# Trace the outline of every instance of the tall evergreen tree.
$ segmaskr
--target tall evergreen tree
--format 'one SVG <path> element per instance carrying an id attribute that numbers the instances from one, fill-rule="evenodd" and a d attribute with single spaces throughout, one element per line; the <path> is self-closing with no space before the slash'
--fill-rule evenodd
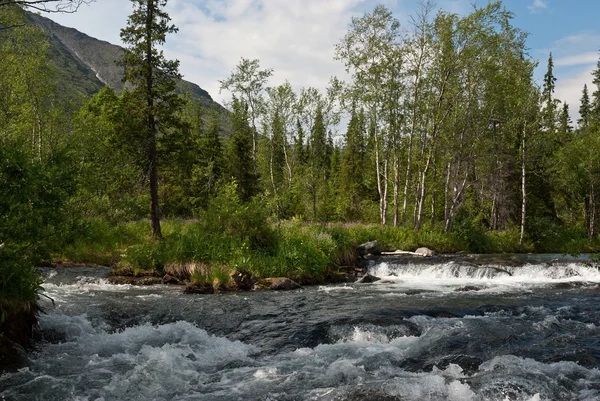
<path id="1" fill-rule="evenodd" d="M 600 125 L 600 57 L 597 63 L 596 69 L 592 71 L 593 80 L 592 81 L 595 86 L 595 88 L 592 94 L 591 105 L 591 123 L 596 126 Z"/>
<path id="2" fill-rule="evenodd" d="M 229 144 L 228 156 L 229 164 L 229 171 L 231 176 L 236 182 L 239 196 L 242 201 L 248 201 L 258 192 L 257 177 L 254 173 L 252 151 L 253 131 L 249 123 L 249 113 L 247 103 L 234 97 L 233 101 L 232 128 L 233 132 Z"/>
<path id="3" fill-rule="evenodd" d="M 555 128 L 556 115 L 557 107 L 557 103 L 553 97 L 555 91 L 556 81 L 553 71 L 554 64 L 552 54 L 550 52 L 547 65 L 547 70 L 544 76 L 542 93 L 543 119 L 543 126 L 546 131 L 553 132 Z"/>
<path id="4" fill-rule="evenodd" d="M 579 110 L 580 118 L 577 122 L 581 128 L 588 127 L 590 123 L 591 111 L 591 107 L 587 84 L 584 84 L 583 90 L 582 92 L 582 96 L 580 100 L 580 106 Z"/>
<path id="5" fill-rule="evenodd" d="M 561 142 L 564 143 L 566 139 L 566 135 L 572 132 L 573 128 L 571 119 L 569 115 L 569 107 L 567 103 L 564 103 L 559 118 L 559 133 L 561 137 Z"/>
<path id="6" fill-rule="evenodd" d="M 339 214 L 349 220 L 357 220 L 360 215 L 360 201 L 364 193 L 363 189 L 364 185 L 363 181 L 365 141 L 365 119 L 363 111 L 357 112 L 353 108 L 345 137 L 345 145 L 341 152 L 340 179 L 340 197 L 339 201 L 342 209 Z"/>
<path id="7" fill-rule="evenodd" d="M 124 81 L 133 85 L 132 94 L 138 101 L 143 117 L 143 126 L 139 127 L 142 134 L 139 139 L 139 145 L 145 157 L 145 169 L 148 174 L 151 205 L 150 212 L 153 236 L 158 239 L 162 239 L 158 190 L 158 168 L 157 141 L 177 124 L 176 115 L 184 103 L 175 92 L 176 80 L 182 78 L 178 71 L 179 60 L 167 60 L 160 49 L 165 42 L 167 34 L 177 32 L 177 28 L 170 23 L 170 17 L 164 10 L 168 0 L 132 0 L 135 9 L 128 19 L 128 25 L 121 30 L 121 39 L 127 46 L 120 64 L 125 68 Z"/>

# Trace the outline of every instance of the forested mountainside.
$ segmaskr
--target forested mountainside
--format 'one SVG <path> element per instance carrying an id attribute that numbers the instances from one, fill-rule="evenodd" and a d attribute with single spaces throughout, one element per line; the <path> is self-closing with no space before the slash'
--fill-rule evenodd
<path id="1" fill-rule="evenodd" d="M 117 65 L 116 61 L 123 57 L 123 48 L 119 46 L 91 37 L 73 28 L 65 27 L 43 16 L 33 13 L 27 13 L 27 19 L 32 23 L 44 29 L 49 36 L 52 56 L 56 64 L 58 76 L 56 82 L 64 96 L 71 97 L 81 95 L 93 95 L 106 85 L 113 87 L 118 94 L 124 89 L 123 77 L 123 68 Z M 196 84 L 181 79 L 178 83 L 178 89 L 183 92 L 190 92 L 194 98 L 199 100 L 204 107 L 216 106 L 222 109 L 220 105 L 214 101 L 206 91 Z"/>

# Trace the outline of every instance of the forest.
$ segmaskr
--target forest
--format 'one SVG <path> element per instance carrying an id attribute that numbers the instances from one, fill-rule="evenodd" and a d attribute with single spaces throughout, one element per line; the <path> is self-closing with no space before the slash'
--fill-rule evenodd
<path id="1" fill-rule="evenodd" d="M 556 98 L 552 54 L 541 85 L 532 78 L 537 64 L 526 48 L 527 33 L 512 25 L 513 15 L 498 0 L 463 16 L 436 9 L 427 1 L 404 27 L 384 5 L 353 19 L 335 47 L 335 58 L 346 67 L 347 77 L 333 78 L 325 91 L 310 87 L 297 89 L 292 81 L 274 87 L 269 83 L 275 72 L 255 59 L 243 59 L 220 82 L 221 90 L 232 95 L 226 111 L 204 107 L 191 94 L 176 90 L 179 61 L 165 59 L 160 47 L 177 30 L 164 10 L 166 0 L 133 0 L 134 10 L 121 33 L 126 55 L 118 63 L 123 68 L 125 88 L 121 93 L 108 86 L 90 98 L 67 96 L 59 90 L 60 67 L 54 61 L 46 33 L 41 28 L 23 23 L 25 12 L 22 2 L 0 2 L 0 326 L 19 310 L 33 310 L 42 282 L 34 267 L 58 261 L 109 265 L 133 275 L 183 269 L 197 282 L 226 281 L 231 270 L 244 268 L 261 277 L 286 276 L 315 282 L 326 280 L 327 272 L 352 263 L 352 247 L 375 238 L 392 250 L 428 246 L 439 252 L 593 252 L 599 248 L 596 213 L 600 157 L 600 62 L 594 72 L 594 88 L 583 87 L 578 122 L 570 121 L 568 105 Z"/>

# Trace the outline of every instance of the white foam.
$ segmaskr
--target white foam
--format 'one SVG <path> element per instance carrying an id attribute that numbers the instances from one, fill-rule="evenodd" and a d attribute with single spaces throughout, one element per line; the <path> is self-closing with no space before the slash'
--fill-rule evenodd
<path id="1" fill-rule="evenodd" d="M 463 264 L 456 262 L 426 265 L 422 264 L 393 265 L 383 262 L 370 268 L 369 273 L 385 280 L 374 283 L 376 287 L 387 288 L 391 287 L 404 288 L 417 288 L 429 291 L 446 292 L 454 291 L 458 287 L 471 285 L 476 286 L 475 290 L 482 293 L 489 293 L 529 289 L 538 286 L 546 286 L 550 284 L 580 282 L 591 284 L 600 283 L 600 270 L 583 264 L 573 263 L 561 265 L 530 264 L 518 267 L 496 266 L 498 265 L 479 266 Z"/>

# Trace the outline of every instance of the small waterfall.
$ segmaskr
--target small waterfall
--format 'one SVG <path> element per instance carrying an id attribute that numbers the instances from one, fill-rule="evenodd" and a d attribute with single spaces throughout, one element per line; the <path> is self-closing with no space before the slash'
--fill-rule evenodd
<path id="1" fill-rule="evenodd" d="M 452 261 L 441 263 L 408 263 L 404 264 L 389 262 L 383 262 L 371 267 L 368 272 L 375 276 L 385 279 L 384 282 L 400 282 L 408 285 L 412 283 L 430 286 L 440 285 L 444 286 L 470 284 L 477 283 L 487 286 L 518 285 L 523 286 L 577 283 L 581 285 L 595 285 L 600 283 L 600 271 L 596 268 L 583 263 L 566 263 L 562 264 L 530 263 L 518 266 L 505 266 L 497 264 L 477 264 L 460 261 Z"/>

